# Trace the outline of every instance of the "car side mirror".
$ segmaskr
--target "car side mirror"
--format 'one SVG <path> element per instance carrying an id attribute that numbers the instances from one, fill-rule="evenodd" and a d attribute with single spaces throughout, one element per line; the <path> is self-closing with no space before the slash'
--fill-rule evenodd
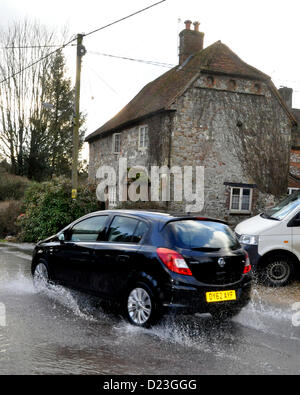
<path id="1" fill-rule="evenodd" d="M 62 244 L 63 244 L 65 240 L 65 236 L 64 233 L 60 233 L 58 237 L 58 238 L 61 243 Z"/>

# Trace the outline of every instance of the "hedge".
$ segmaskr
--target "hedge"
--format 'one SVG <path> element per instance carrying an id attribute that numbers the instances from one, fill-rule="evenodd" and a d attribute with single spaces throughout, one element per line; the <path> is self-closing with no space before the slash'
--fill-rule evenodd
<path id="1" fill-rule="evenodd" d="M 76 219 L 91 212 L 103 209 L 103 204 L 97 201 L 96 194 L 96 185 L 90 184 L 81 185 L 78 190 L 78 196 L 76 200 L 71 199 L 71 182 L 63 178 L 56 178 L 48 182 L 34 183 L 28 187 L 25 193 L 24 205 L 25 209 L 24 213 L 19 217 L 18 222 L 21 228 L 19 236 L 20 240 L 28 242 L 36 242 L 57 233 L 57 232 Z"/>

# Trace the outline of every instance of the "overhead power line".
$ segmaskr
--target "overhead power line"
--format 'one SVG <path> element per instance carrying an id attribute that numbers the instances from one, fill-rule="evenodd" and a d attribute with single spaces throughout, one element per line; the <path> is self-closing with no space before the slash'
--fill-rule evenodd
<path id="1" fill-rule="evenodd" d="M 117 20 L 99 28 L 92 31 L 86 34 L 83 34 L 85 37 L 111 26 L 125 20 L 141 13 L 162 3 L 166 1 L 167 0 L 162 0 L 160 1 L 142 9 L 124 17 Z"/>
<path id="2" fill-rule="evenodd" d="M 146 64 L 158 66 L 162 67 L 171 68 L 175 67 L 175 65 L 173 64 L 166 63 L 155 61 L 139 59 L 121 56 L 114 55 L 110 54 L 102 53 L 94 51 L 89 51 L 89 54 L 93 54 L 102 56 L 114 58 L 119 59 L 126 60 L 143 63 Z"/>
<path id="3" fill-rule="evenodd" d="M 76 38 L 71 39 L 70 41 L 62 45 L 53 51 L 46 55 L 40 58 L 27 66 L 12 74 L 0 81 L 0 84 L 5 82 L 10 79 L 32 67 L 43 60 L 44 60 L 52 55 L 57 52 L 63 49 L 72 43 L 77 40 L 77 35 Z M 162 3 L 168 0 L 162 0 L 142 9 L 126 16 L 110 23 L 99 28 L 82 35 L 84 37 L 88 36 L 102 30 L 111 26 L 141 13 Z"/>
<path id="4" fill-rule="evenodd" d="M 149 6 L 145 8 L 117 20 L 106 25 L 89 32 L 89 33 L 84 34 L 84 33 L 81 35 L 85 37 L 102 30 L 129 18 L 145 11 L 157 5 L 166 1 L 168 0 L 162 0 Z M 0 47 L 0 49 L 24 49 L 43 48 L 52 48 L 50 47 L 56 48 L 54 47 L 61 49 L 63 45 L 39 45 L 35 46 L 8 46 Z M 72 45 L 76 46 L 76 43 Z"/>
<path id="5" fill-rule="evenodd" d="M 32 63 L 23 68 L 7 77 L 0 81 L 0 83 L 3 83 L 23 72 L 37 64 L 43 60 L 47 59 L 49 57 L 60 50 L 64 48 L 76 40 L 78 39 L 76 37 L 68 42 L 62 45 L 57 49 L 40 58 Z"/>
<path id="6" fill-rule="evenodd" d="M 62 46 L 62 44 L 58 44 L 60 45 L 39 45 L 21 46 L 8 46 L 0 47 L 1 50 L 8 49 L 28 49 L 45 48 L 59 48 L 59 50 Z M 76 46 L 76 44 L 72 44 L 71 46 Z"/>

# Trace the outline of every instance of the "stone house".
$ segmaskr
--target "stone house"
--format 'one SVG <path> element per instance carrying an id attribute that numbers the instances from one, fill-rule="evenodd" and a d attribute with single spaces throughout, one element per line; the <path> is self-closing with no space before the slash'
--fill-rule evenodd
<path id="1" fill-rule="evenodd" d="M 286 87 L 282 87 L 278 89 L 281 96 L 284 100 L 287 106 L 292 113 L 297 122 L 298 127 L 293 129 L 292 134 L 291 150 L 290 165 L 290 169 L 288 181 L 288 192 L 289 194 L 295 191 L 300 189 L 300 109 L 293 108 L 292 104 L 293 102 L 293 89 Z"/>
<path id="2" fill-rule="evenodd" d="M 136 165 L 148 167 L 153 166 L 204 166 L 204 205 L 202 213 L 206 215 L 223 218 L 233 224 L 248 216 L 255 214 L 266 201 L 267 197 L 271 199 L 276 192 L 276 186 L 282 190 L 286 188 L 291 146 L 291 134 L 297 125 L 296 119 L 272 82 L 270 77 L 241 60 L 233 51 L 220 41 L 203 48 L 204 34 L 199 31 L 199 23 L 195 21 L 191 30 L 192 21 L 185 21 L 186 27 L 180 34 L 179 65 L 175 67 L 144 87 L 118 114 L 86 138 L 90 148 L 89 178 L 95 181 L 97 169 L 104 165 L 111 165 L 117 169 L 119 158 L 127 158 L 128 167 Z M 174 202 L 171 195 L 171 201 L 163 203 L 165 209 L 171 211 L 185 211 L 185 202 Z M 109 205 L 114 207 L 118 202 L 118 193 L 117 188 L 111 195 Z"/>

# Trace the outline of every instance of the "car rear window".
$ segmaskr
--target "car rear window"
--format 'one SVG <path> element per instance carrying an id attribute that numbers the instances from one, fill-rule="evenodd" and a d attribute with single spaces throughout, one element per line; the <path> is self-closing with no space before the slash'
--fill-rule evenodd
<path id="1" fill-rule="evenodd" d="M 237 249 L 241 247 L 233 231 L 226 225 L 222 223 L 210 221 L 190 220 L 183 220 L 169 223 L 165 229 L 168 233 L 171 242 L 174 246 L 185 249 L 190 249 L 202 251 L 216 251 L 222 249 Z"/>

